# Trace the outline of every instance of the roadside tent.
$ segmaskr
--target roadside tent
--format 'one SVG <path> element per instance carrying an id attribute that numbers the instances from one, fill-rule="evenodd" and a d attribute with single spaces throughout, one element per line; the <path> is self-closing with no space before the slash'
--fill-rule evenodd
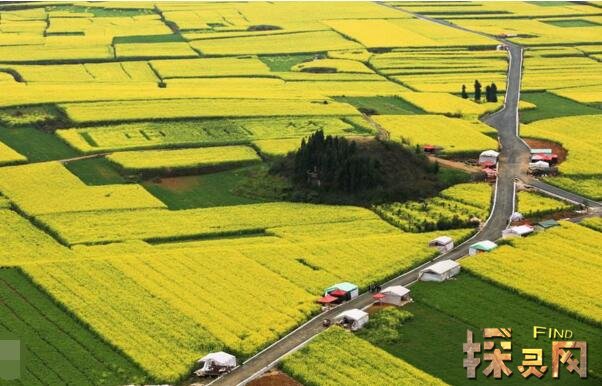
<path id="1" fill-rule="evenodd" d="M 453 249 L 454 245 L 453 239 L 451 237 L 447 236 L 440 236 L 430 241 L 428 245 L 430 247 L 436 247 L 439 251 L 443 253 Z"/>
<path id="2" fill-rule="evenodd" d="M 511 222 L 520 221 L 521 221 L 525 218 L 524 217 L 520 212 L 515 212 L 511 215 L 510 220 Z"/>
<path id="3" fill-rule="evenodd" d="M 456 261 L 452 260 L 443 260 L 431 265 L 424 269 L 419 272 L 419 280 L 424 281 L 434 281 L 441 282 L 450 278 L 456 275 L 460 272 L 460 265 Z"/>
<path id="4" fill-rule="evenodd" d="M 478 163 L 481 165 L 488 163 L 496 164 L 499 154 L 497 151 L 491 150 L 486 150 L 481 153 L 479 157 Z"/>
<path id="5" fill-rule="evenodd" d="M 363 327 L 369 320 L 369 314 L 361 310 L 357 309 L 353 309 L 342 312 L 334 318 L 337 323 L 342 323 L 352 331 L 356 331 Z"/>
<path id="6" fill-rule="evenodd" d="M 523 237 L 533 232 L 534 230 L 535 229 L 531 226 L 527 225 L 522 225 L 518 226 L 514 226 L 507 229 L 502 232 L 503 239 L 504 238 Z"/>
<path id="7" fill-rule="evenodd" d="M 344 300 L 351 300 L 359 295 L 359 290 L 357 285 L 350 283 L 346 282 L 342 282 L 334 285 L 325 289 L 324 295 L 330 295 L 335 296 Z"/>
<path id="8" fill-rule="evenodd" d="M 379 293 L 385 295 L 382 300 L 383 303 L 391 304 L 399 306 L 404 302 L 411 300 L 410 293 L 409 289 L 400 285 L 391 286 L 384 289 Z"/>
<path id="9" fill-rule="evenodd" d="M 325 304 L 330 304 L 335 303 L 340 300 L 339 299 L 339 298 L 329 295 L 327 295 L 317 300 L 318 303 Z"/>
<path id="10" fill-rule="evenodd" d="M 542 221 L 538 223 L 537 222 L 537 227 L 544 230 L 553 227 L 561 225 L 556 221 L 552 219 L 549 220 Z"/>
<path id="11" fill-rule="evenodd" d="M 529 163 L 529 168 L 531 169 L 542 170 L 546 170 L 550 169 L 550 165 L 548 162 L 542 161 L 539 161 L 535 162 Z"/>
<path id="12" fill-rule="evenodd" d="M 237 366 L 236 357 L 230 354 L 221 351 L 208 354 L 197 361 L 201 366 L 200 370 L 195 371 L 195 374 L 202 376 L 210 374 L 218 374 L 230 371 Z"/>
<path id="13" fill-rule="evenodd" d="M 470 244 L 469 251 L 469 255 L 472 256 L 477 254 L 478 253 L 483 252 L 487 252 L 491 251 L 496 248 L 497 248 L 497 244 L 493 242 L 488 240 L 483 240 L 485 241 L 478 242 L 471 245 Z"/>

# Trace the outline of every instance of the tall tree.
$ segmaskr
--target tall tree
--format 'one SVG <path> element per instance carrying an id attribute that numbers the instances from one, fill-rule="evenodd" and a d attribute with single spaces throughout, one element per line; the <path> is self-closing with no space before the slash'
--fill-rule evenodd
<path id="1" fill-rule="evenodd" d="M 492 102 L 496 102 L 498 101 L 497 92 L 497 87 L 495 83 L 492 83 L 491 86 L 491 94 Z"/>
<path id="2" fill-rule="evenodd" d="M 474 87 L 474 98 L 477 102 L 481 100 L 481 89 L 482 87 L 479 81 L 477 80 L 475 80 Z"/>
<path id="3" fill-rule="evenodd" d="M 467 99 L 468 97 L 468 95 L 466 91 L 466 86 L 464 83 L 462 86 L 462 90 L 461 94 L 462 98 Z"/>
<path id="4" fill-rule="evenodd" d="M 487 102 L 491 102 L 491 86 L 487 85 L 485 88 L 485 97 Z"/>

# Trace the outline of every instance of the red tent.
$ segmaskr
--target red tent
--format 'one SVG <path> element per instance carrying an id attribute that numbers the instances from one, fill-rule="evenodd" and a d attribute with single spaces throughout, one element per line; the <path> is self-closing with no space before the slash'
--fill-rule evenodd
<path id="1" fill-rule="evenodd" d="M 378 294 L 373 295 L 373 298 L 379 300 L 383 299 L 385 296 L 385 295 L 381 293 L 376 293 Z"/>
<path id="2" fill-rule="evenodd" d="M 335 297 L 342 297 L 347 295 L 347 292 L 339 289 L 337 289 L 333 291 L 328 294 Z"/>
<path id="3" fill-rule="evenodd" d="M 338 300 L 339 299 L 335 297 L 330 295 L 327 295 L 317 300 L 318 303 L 325 304 L 329 304 Z"/>

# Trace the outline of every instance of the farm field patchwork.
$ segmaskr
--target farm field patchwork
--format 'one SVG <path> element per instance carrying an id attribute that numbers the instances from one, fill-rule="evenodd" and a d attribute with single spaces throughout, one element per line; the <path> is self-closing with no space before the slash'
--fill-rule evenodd
<path id="1" fill-rule="evenodd" d="M 391 324 L 389 317 L 378 313 L 371 316 L 370 324 L 359 335 L 375 346 L 450 384 L 461 384 L 466 382 L 466 370 L 460 366 L 440 366 L 441 363 L 453 363 L 461 354 L 460 342 L 466 342 L 466 330 L 471 329 L 475 335 L 475 341 L 482 341 L 481 333 L 476 326 L 488 327 L 502 325 L 512 328 L 512 361 L 509 365 L 514 375 L 504 378 L 504 383 L 519 385 L 534 382 L 521 377 L 516 368 L 520 363 L 521 348 L 540 347 L 548 354 L 551 349 L 551 339 L 541 336 L 536 342 L 532 337 L 533 324 L 545 326 L 551 319 L 562 325 L 571 326 L 575 335 L 588 341 L 591 357 L 598 358 L 602 353 L 599 347 L 602 336 L 595 326 L 582 322 L 539 303 L 462 272 L 456 279 L 442 283 L 429 283 L 421 282 L 411 287 L 414 302 L 400 311 L 412 313 L 413 317 L 400 323 Z M 573 385 L 585 384 L 592 385 L 599 382 L 601 367 L 596 364 L 589 367 L 589 380 L 573 377 L 568 373 L 561 374 L 562 383 Z M 481 364 L 477 371 L 477 382 L 485 384 L 493 384 L 497 381 L 491 377 L 487 378 L 481 373 L 485 366 Z M 551 385 L 558 383 L 548 373 L 536 383 Z M 424 344 L 424 336 L 438 343 L 431 346 Z M 544 364 L 551 365 L 551 355 L 544 355 Z"/>
<path id="2" fill-rule="evenodd" d="M 410 383 L 429 385 L 446 385 L 443 381 L 415 368 L 406 362 L 381 350 L 365 341 L 338 327 L 334 327 L 321 334 L 308 345 L 284 360 L 282 366 L 286 372 L 306 385 L 336 384 L 341 385 L 368 385 L 405 384 Z M 356 360 L 362 358 L 361 362 Z"/>
<path id="3" fill-rule="evenodd" d="M 473 235 L 492 207 L 492 184 L 479 181 L 474 160 L 483 149 L 501 150 L 496 130 L 479 120 L 501 108 L 505 100 L 509 53 L 499 43 L 500 36 L 524 46 L 520 134 L 525 137 L 560 143 L 568 152 L 557 177 L 542 177 L 546 181 L 591 198 L 602 198 L 597 167 L 602 96 L 601 9 L 592 3 L 551 3 L 439 2 L 336 3 L 322 2 L 117 2 L 0 4 L 0 335 L 19 336 L 26 347 L 22 384 L 193 384 L 199 358 L 210 352 L 227 351 L 242 363 L 320 312 L 316 299 L 333 283 L 350 281 L 363 292 L 440 255 L 428 242 L 444 234 L 459 244 Z M 600 220 L 586 217 L 526 238 L 511 240 L 491 253 L 462 260 L 466 273 L 444 285 L 413 284 L 414 302 L 401 312 L 386 310 L 373 314 L 368 328 L 354 335 L 334 327 L 286 360 L 283 368 L 304 384 L 464 384 L 464 369 L 435 364 L 457 362 L 466 329 L 513 324 L 518 349 L 525 346 L 528 325 L 554 320 L 590 341 L 590 384 L 600 381 L 600 311 L 598 286 L 571 281 L 569 291 L 558 293 L 559 277 L 590 277 L 599 266 Z M 515 205 L 531 220 L 571 213 L 573 206 L 522 190 Z M 409 168 L 396 182 L 412 193 L 363 199 L 362 192 L 328 191 L 334 182 L 386 192 L 389 182 L 374 177 L 396 168 Z M 300 164 L 303 157 L 311 158 L 307 137 L 323 130 L 326 157 Z M 383 149 L 405 152 L 415 168 L 371 155 Z M 427 15 L 483 34 L 435 23 L 411 12 Z M 436 158 L 423 156 L 423 144 L 439 147 Z M 320 166 L 342 165 L 327 176 Z M 475 80 L 482 85 L 482 97 L 475 98 Z M 495 99 L 485 89 L 496 86 Z M 418 174 L 425 180 L 404 181 Z"/>
<path id="4" fill-rule="evenodd" d="M 571 293 L 564 296 L 552 290 L 557 278 L 556 264 L 563 264 L 563 275 L 575 277 L 588 277 L 591 265 L 598 266 L 600 257 L 598 251 L 602 237 L 599 232 L 567 222 L 561 222 L 561 226 L 549 229 L 531 237 L 511 241 L 511 245 L 503 246 L 485 256 L 479 255 L 470 257 L 463 261 L 462 266 L 474 274 L 533 298 L 576 316 L 581 319 L 597 324 L 602 323 L 602 309 L 599 304 L 591 300 L 599 298 L 600 290 L 599 285 L 587 282 L 573 283 Z M 538 281 L 529 280 L 530 275 L 537 275 Z"/>
<path id="5" fill-rule="evenodd" d="M 493 131 L 490 127 L 478 121 L 470 121 L 438 115 L 381 115 L 372 118 L 389 132 L 392 140 L 401 141 L 405 140 L 416 145 L 433 145 L 442 147 L 442 152 L 448 154 L 474 154 L 484 150 L 497 148 L 497 141 L 489 135 Z"/>

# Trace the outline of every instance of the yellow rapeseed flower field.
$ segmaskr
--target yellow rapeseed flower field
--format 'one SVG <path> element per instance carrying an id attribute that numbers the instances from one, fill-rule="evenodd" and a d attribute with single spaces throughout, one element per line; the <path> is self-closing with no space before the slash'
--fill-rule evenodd
<path id="1" fill-rule="evenodd" d="M 0 143 L 0 166 L 5 165 L 11 164 L 20 163 L 27 161 L 27 158 L 13 149 L 1 142 Z"/>
<path id="2" fill-rule="evenodd" d="M 141 185 L 115 185 L 89 186 L 72 174 L 59 162 L 45 162 L 32 164 L 6 167 L 0 169 L 0 192 L 9 198 L 23 211 L 30 215 L 37 215 L 51 213 L 117 209 L 150 208 L 165 208 L 164 204 L 149 193 Z"/>
<path id="3" fill-rule="evenodd" d="M 377 115 L 372 118 L 389 132 L 392 140 L 399 140 L 405 139 L 414 144 L 421 145 L 429 144 L 441 146 L 446 154 L 476 153 L 488 149 L 497 149 L 497 141 L 486 134 L 493 132 L 490 127 L 478 121 L 472 122 L 457 118 L 450 118 L 440 115 Z"/>
<path id="4" fill-rule="evenodd" d="M 134 151 L 113 153 L 106 158 L 125 170 L 137 172 L 142 171 L 162 170 L 167 171 L 173 170 L 202 168 L 218 166 L 233 165 L 252 162 L 257 162 L 261 160 L 255 151 L 251 148 L 247 146 L 217 146 L 219 147 L 196 148 L 189 149 Z"/>

